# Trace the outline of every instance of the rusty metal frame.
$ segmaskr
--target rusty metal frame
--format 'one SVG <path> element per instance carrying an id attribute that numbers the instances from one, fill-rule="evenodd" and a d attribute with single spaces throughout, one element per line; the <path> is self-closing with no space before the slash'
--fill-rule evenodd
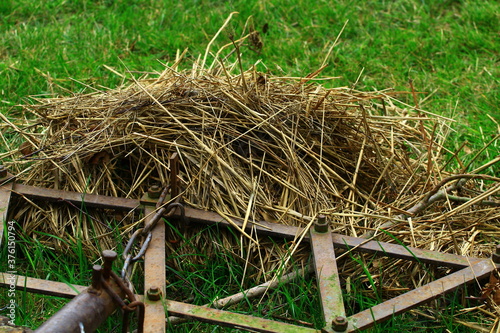
<path id="1" fill-rule="evenodd" d="M 315 223 L 313 228 L 310 232 L 310 239 L 314 260 L 315 271 L 323 313 L 323 317 L 326 323 L 330 323 L 333 329 L 337 331 L 344 331 L 347 327 L 347 322 L 343 299 L 341 286 L 332 237 L 326 218 L 322 214 Z"/>
<path id="2" fill-rule="evenodd" d="M 145 316 L 144 320 L 147 325 L 145 332 L 154 333 L 164 333 L 166 328 L 166 318 L 163 297 L 166 293 L 166 270 L 165 263 L 166 259 L 165 250 L 165 223 L 159 223 L 152 231 L 152 238 L 144 256 L 144 270 L 145 274 L 144 279 L 144 289 L 146 292 L 146 296 L 144 300 L 145 306 Z M 154 206 L 146 206 L 145 210 L 146 220 L 146 225 L 152 217 L 154 212 Z"/>
<path id="3" fill-rule="evenodd" d="M 362 330 L 402 312 L 406 311 L 466 284 L 471 283 L 486 277 L 499 267 L 496 260 L 467 257 L 425 250 L 331 233 L 326 222 L 320 218 L 304 241 L 310 242 L 313 251 L 315 268 L 323 311 L 326 324 L 321 332 L 349 332 Z M 377 255 L 450 267 L 458 270 L 453 273 L 356 314 L 346 317 L 343 302 L 335 256 L 335 249 L 369 253 Z M 153 238 L 145 256 L 145 294 L 142 298 L 145 303 L 145 324 L 144 332 L 164 332 L 166 327 L 166 314 L 178 316 L 257 332 L 318 332 L 318 330 L 246 315 L 238 314 L 206 307 L 172 301 L 165 298 L 165 224 L 160 223 L 153 230 Z M 68 201 L 78 205 L 84 204 L 88 207 L 92 207 L 121 210 L 144 210 L 146 216 L 153 216 L 154 207 L 146 206 L 139 200 L 113 197 L 47 189 L 24 185 L 13 182 L 5 183 L 0 180 L 0 215 L 4 223 L 11 196 L 13 195 L 51 201 Z M 8 287 L 14 276 L 16 288 L 26 291 L 71 298 L 85 290 L 83 286 L 74 286 L 16 275 L 0 273 L 0 286 Z M 259 234 L 284 239 L 293 239 L 302 232 L 301 228 L 262 221 L 255 225 L 249 224 L 246 228 L 254 228 Z M 216 213 L 185 207 L 184 216 L 192 223 L 230 227 L 230 223 Z M 180 212 L 174 212 L 171 219 L 180 218 Z M 242 227 L 242 220 L 231 221 Z M 494 259 L 500 259 L 499 253 L 494 253 Z"/>

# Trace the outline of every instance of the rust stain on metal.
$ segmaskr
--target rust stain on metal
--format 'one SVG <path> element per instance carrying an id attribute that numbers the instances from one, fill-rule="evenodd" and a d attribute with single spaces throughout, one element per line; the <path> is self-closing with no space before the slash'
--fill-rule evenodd
<path id="1" fill-rule="evenodd" d="M 165 224 L 160 221 L 152 230 L 152 237 L 149 245 L 144 257 L 145 282 L 144 289 L 146 294 L 144 298 L 145 306 L 145 311 L 144 320 L 145 324 L 144 333 L 164 333 L 166 326 L 166 318 L 164 306 L 162 300 L 149 300 L 146 292 L 152 288 L 157 288 L 162 295 L 165 295 L 165 283 L 166 279 L 165 264 L 166 259 L 165 250 Z M 152 217 L 155 207 L 145 206 L 145 215 Z M 149 218 L 146 218 L 145 224 L 149 224 Z"/>
<path id="2" fill-rule="evenodd" d="M 353 251 L 358 251 L 407 260 L 414 261 L 420 261 L 424 263 L 443 265 L 449 267 L 462 268 L 468 266 L 473 262 L 476 262 L 482 259 L 450 254 L 404 246 L 390 243 L 374 241 L 368 241 L 365 239 L 337 234 L 332 234 L 333 243 L 338 247 L 348 249 L 356 248 Z"/>
<path id="3" fill-rule="evenodd" d="M 59 201 L 63 200 L 71 202 L 78 205 L 84 203 L 88 207 L 102 208 L 122 210 L 132 210 L 138 208 L 140 204 L 139 200 L 107 196 L 90 194 L 60 190 L 42 188 L 14 183 L 13 192 L 15 193 L 37 199 L 49 201 Z"/>
<path id="4" fill-rule="evenodd" d="M 103 321 L 116 309 L 116 305 L 111 297 L 104 292 L 99 295 L 85 291 L 67 304 L 35 331 L 41 333 L 64 333 L 73 332 L 78 333 L 82 332 L 82 327 L 85 332 L 94 332 Z"/>
<path id="5" fill-rule="evenodd" d="M 0 286 L 7 288 L 12 284 L 19 290 L 24 290 L 30 292 L 59 297 L 72 298 L 84 291 L 88 287 L 77 285 L 69 285 L 65 283 L 58 282 L 28 277 L 12 274 L 0 272 Z"/>
<path id="6" fill-rule="evenodd" d="M 166 304 L 169 314 L 182 317 L 186 316 L 197 320 L 250 331 L 255 332 L 283 333 L 285 332 L 296 333 L 317 333 L 321 332 L 315 329 L 274 321 L 267 319 L 220 310 L 173 301 L 167 299 Z"/>
<path id="7" fill-rule="evenodd" d="M 77 296 L 67 304 L 35 331 L 42 333 L 67 333 L 72 332 L 79 333 L 83 331 L 88 332 L 93 332 L 116 310 L 117 306 L 113 299 L 106 292 L 98 293 L 92 293 L 87 290 Z"/>
<path id="8" fill-rule="evenodd" d="M 462 269 L 454 273 L 347 318 L 348 326 L 346 331 L 354 331 L 367 328 L 394 315 L 408 310 L 463 285 L 485 277 L 497 268 L 490 259 L 473 258 L 418 249 L 389 243 L 373 241 L 326 232 L 320 226 L 317 231 L 313 230 L 305 240 L 310 242 L 312 246 L 324 315 L 327 325 L 323 330 L 328 332 L 345 327 L 345 313 L 334 251 L 335 247 L 378 255 L 447 266 Z M 144 297 L 145 305 L 145 332 L 165 333 L 165 304 L 171 315 L 185 316 L 199 320 L 242 329 L 261 332 L 318 332 L 317 330 L 250 316 L 162 299 L 165 292 L 165 223 L 159 223 L 152 231 L 152 239 L 145 255 L 145 293 L 151 297 Z M 0 186 L 0 219 L 5 219 L 10 199 L 12 193 L 40 200 L 57 201 L 63 200 L 92 207 L 124 210 L 143 209 L 138 200 L 39 188 L 9 182 Z M 99 294 L 85 291 L 86 287 L 78 286 L 69 286 L 63 283 L 42 280 L 4 273 L 0 273 L 0 286 L 8 287 L 13 284 L 18 289 L 50 295 L 70 298 L 82 293 L 74 304 L 87 303 L 96 305 L 105 312 L 112 306 L 105 301 L 101 304 L 93 298 Z M 302 232 L 302 228 L 260 221 L 257 226 L 247 225 L 255 228 L 259 234 L 285 239 L 292 239 Z M 185 207 L 185 217 L 195 223 L 229 227 L 232 226 L 217 213 Z M 176 157 L 172 156 L 171 163 L 172 191 L 177 192 L 175 183 L 178 171 Z M 146 224 L 153 218 L 154 206 L 145 206 Z M 70 308 L 65 315 L 69 314 L 66 321 L 75 314 L 76 310 Z M 181 218 L 177 208 L 171 218 Z M 494 257 L 495 261 L 500 261 L 500 248 Z M 100 289 L 96 276 L 94 290 Z M 233 219 L 237 225 L 242 226 L 242 220 Z M 155 204 L 154 199 L 148 199 L 147 204 Z M 90 313 L 81 313 L 83 319 Z"/>
<path id="9" fill-rule="evenodd" d="M 323 312 L 324 317 L 327 327 L 331 327 L 334 320 L 338 317 L 345 317 L 345 312 L 339 276 L 331 234 L 327 227 L 325 232 L 322 228 L 313 228 L 310 232 L 311 245 L 314 257 L 314 263 L 315 269 Z"/>

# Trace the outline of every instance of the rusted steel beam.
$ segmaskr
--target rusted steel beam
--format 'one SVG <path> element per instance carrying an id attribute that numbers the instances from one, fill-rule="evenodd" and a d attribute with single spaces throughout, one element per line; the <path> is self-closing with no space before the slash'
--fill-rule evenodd
<path id="1" fill-rule="evenodd" d="M 277 223 L 272 223 L 264 221 L 259 221 L 258 224 L 253 224 L 249 222 L 247 225 L 247 231 L 254 227 L 259 234 L 260 235 L 265 235 L 279 238 L 292 239 L 299 235 L 303 229 L 299 227 L 285 225 Z M 191 222 L 207 225 L 218 225 L 224 227 L 231 227 L 231 223 L 227 221 L 220 215 L 214 212 L 197 209 L 185 206 L 185 217 Z M 241 227 L 243 224 L 243 219 L 233 218 L 232 222 Z M 178 218 L 182 216 L 174 213 L 173 217 Z"/>
<path id="2" fill-rule="evenodd" d="M 67 333 L 93 332 L 116 310 L 116 305 L 113 300 L 108 294 L 104 292 L 99 295 L 91 293 L 86 290 L 68 303 L 52 317 L 35 331 L 39 333 Z"/>
<path id="3" fill-rule="evenodd" d="M 452 291 L 461 286 L 475 281 L 488 276 L 496 267 L 490 259 L 477 262 L 468 267 L 439 279 L 375 306 L 363 311 L 349 317 L 349 331 L 363 330 L 372 326 L 376 323 L 389 319 L 393 316 L 409 310 L 448 292 Z"/>
<path id="4" fill-rule="evenodd" d="M 374 241 L 370 241 L 360 238 L 336 234 L 332 235 L 333 242 L 337 248 L 351 249 L 355 248 L 354 251 L 359 251 L 379 255 L 413 261 L 419 261 L 425 263 L 441 265 L 449 267 L 460 268 L 466 267 L 475 262 L 482 260 L 483 259 L 450 254 L 434 251 L 420 249 L 412 247 L 406 247 L 401 245 L 383 242 Z"/>
<path id="5" fill-rule="evenodd" d="M 68 191 L 42 188 L 14 183 L 13 193 L 36 199 L 50 201 L 68 201 L 79 206 L 80 204 L 84 203 L 88 207 L 123 210 L 132 210 L 138 208 L 140 204 L 139 200 L 107 196 L 90 194 Z"/>
<path id="6" fill-rule="evenodd" d="M 103 251 L 104 266 L 96 265 L 93 268 L 92 286 L 74 298 L 38 328 L 35 332 L 42 333 L 71 333 L 94 332 L 119 306 L 115 297 L 121 300 L 125 298 L 125 292 L 115 283 L 114 279 L 110 277 L 112 261 L 116 259 L 116 253 L 112 251 Z"/>
<path id="7" fill-rule="evenodd" d="M 287 332 L 308 333 L 317 333 L 321 332 L 312 328 L 303 327 L 275 321 L 242 314 L 233 313 L 226 311 L 220 310 L 173 301 L 167 299 L 166 306 L 169 314 L 181 317 L 188 317 L 197 320 L 234 328 L 255 332 L 283 333 Z"/>
<path id="8" fill-rule="evenodd" d="M 164 333 L 166 328 L 166 317 L 164 305 L 164 297 L 166 290 L 166 272 L 165 263 L 166 259 L 165 248 L 165 223 L 160 220 L 152 230 L 152 237 L 144 257 L 144 268 L 145 274 L 144 281 L 144 288 L 145 292 L 144 299 L 145 306 L 144 329 L 144 333 Z M 145 206 L 145 214 L 147 217 L 145 223 L 147 225 L 149 221 L 154 216 L 155 206 Z"/>
<path id="9" fill-rule="evenodd" d="M 425 250 L 383 242 L 369 241 L 359 238 L 336 234 L 332 234 L 334 246 L 348 249 L 356 247 L 355 251 L 360 251 L 404 259 L 459 268 L 468 266 L 471 262 L 479 259 Z M 41 188 L 14 183 L 13 188 L 14 193 L 18 193 L 33 198 L 52 201 L 66 200 L 78 205 L 84 202 L 86 206 L 91 207 L 126 210 L 139 209 L 140 200 L 88 194 L 66 191 Z M 292 239 L 302 232 L 302 228 L 263 221 L 259 221 L 255 228 L 260 235 L 265 235 L 279 238 Z M 191 222 L 212 225 L 216 224 L 225 227 L 229 227 L 232 225 L 218 214 L 213 212 L 201 210 L 185 206 L 185 215 Z M 242 219 L 232 219 L 235 224 L 242 226 Z M 0 210 L 2 206 L 2 191 L 0 195 Z M 247 229 L 253 227 L 249 222 Z M 11 182 L 3 186 L 12 186 Z M 304 240 L 309 241 L 308 236 Z"/>
<path id="10" fill-rule="evenodd" d="M 334 248 L 331 235 L 328 224 L 325 216 L 320 215 L 314 224 L 314 228 L 310 230 L 310 237 L 312 250 L 314 257 L 314 263 L 319 292 L 324 318 L 326 324 L 325 331 L 330 331 L 334 329 L 337 331 L 344 331 L 347 327 L 347 320 L 345 316 L 345 312 L 339 275 L 336 263 Z"/>
<path id="11" fill-rule="evenodd" d="M 34 278 L 26 277 L 24 276 L 0 272 L 0 286 L 8 288 L 12 285 L 14 285 L 16 289 L 36 293 L 53 296 L 67 298 L 73 298 L 88 288 L 87 286 L 71 285 L 64 283 Z"/>
<path id="12" fill-rule="evenodd" d="M 199 319 L 204 321 L 222 325 L 227 324 L 222 319 L 228 319 L 227 326 L 234 326 L 251 328 L 253 324 L 258 327 L 265 326 L 274 322 L 266 319 L 258 320 L 254 319 L 261 319 L 250 316 L 234 314 L 220 310 L 216 310 L 203 312 L 198 311 L 201 306 L 197 306 L 171 301 L 167 301 L 166 305 L 171 307 L 169 314 L 173 315 L 177 314 L 195 319 Z M 73 298 L 78 294 L 84 292 L 87 288 L 86 286 L 74 285 L 68 285 L 63 283 L 38 279 L 15 275 L 16 280 L 16 288 L 22 290 L 60 297 Z M 307 328 L 276 322 L 276 325 L 271 326 L 267 332 L 286 332 L 285 328 L 290 332 L 320 332 L 313 329 Z M 9 276 L 7 273 L 0 273 L 0 285 L 8 287 L 9 281 L 5 278 Z M 141 295 L 136 295 L 136 299 L 143 300 Z M 147 320 L 145 325 L 149 326 Z"/>
<path id="13" fill-rule="evenodd" d="M 375 322 L 387 319 L 396 313 L 403 312 L 422 303 L 430 300 L 438 295 L 452 290 L 463 284 L 485 277 L 495 268 L 488 261 L 475 258 L 470 258 L 407 247 L 394 244 L 367 240 L 335 234 L 331 234 L 331 242 L 337 247 L 403 259 L 457 267 L 471 266 L 408 293 L 350 317 L 350 330 L 366 328 Z M 78 204 L 85 202 L 88 207 L 110 208 L 130 210 L 139 207 L 139 200 L 109 197 L 98 195 L 84 195 L 75 192 L 59 191 L 9 183 L 17 193 L 39 199 L 52 201 L 65 200 Z M 70 297 L 76 294 L 73 290 L 63 291 L 69 286 L 55 282 L 29 278 L 24 280 L 16 279 L 16 288 L 40 292 L 51 295 L 66 297 Z M 160 310 L 161 316 L 165 316 L 163 305 L 157 306 L 161 302 L 153 300 L 158 296 L 158 291 L 164 295 L 164 262 L 165 253 L 163 247 L 162 254 L 161 263 L 163 270 L 160 274 L 151 262 L 150 269 L 157 273 L 151 274 L 146 273 L 146 277 L 158 275 L 163 276 L 157 288 L 154 282 L 146 281 L 146 301 L 149 313 L 153 314 L 152 309 Z M 302 228 L 265 222 L 259 222 L 260 226 L 255 226 L 260 234 L 290 239 L 295 237 L 302 232 Z M 207 224 L 216 224 L 228 227 L 232 225 L 216 213 L 186 207 L 185 214 L 192 222 Z M 12 275 L 3 273 L 1 277 L 0 284 L 7 286 L 11 283 L 5 278 Z M 209 321 L 215 310 L 211 309 L 205 309 L 209 312 L 201 320 Z M 164 237 L 164 223 L 159 223 L 157 227 L 159 232 Z M 244 327 L 238 321 L 236 320 L 234 327 Z M 4 198 L 0 203 L 4 206 L 8 206 Z M 234 223 L 241 225 L 241 220 L 234 219 Z M 177 313 L 181 315 L 196 317 L 191 314 Z M 159 242 L 164 245 L 164 239 Z M 277 331 L 283 331 L 280 327 Z M 307 242 L 311 240 L 306 237 Z M 152 321 L 148 318 L 146 322 Z M 160 328 L 158 332 L 164 330 Z"/>
<path id="14" fill-rule="evenodd" d="M 482 260 L 478 258 L 468 257 L 426 250 L 384 242 L 374 241 L 369 241 L 365 239 L 337 234 L 332 234 L 332 240 L 335 247 L 350 249 L 356 248 L 353 250 L 408 260 L 441 265 L 458 268 L 469 266 L 471 262 Z M 265 235 L 280 238 L 293 239 L 302 232 L 302 228 L 263 221 L 259 221 L 255 228 L 259 235 Z M 209 225 L 217 225 L 231 228 L 231 224 L 218 214 L 213 212 L 200 210 L 195 208 L 185 207 L 185 215 L 191 222 Z M 239 226 L 243 225 L 241 219 L 233 219 L 234 223 Z M 304 240 L 309 242 L 309 237 L 305 236 Z M 248 229 L 254 226 L 249 223 Z"/>

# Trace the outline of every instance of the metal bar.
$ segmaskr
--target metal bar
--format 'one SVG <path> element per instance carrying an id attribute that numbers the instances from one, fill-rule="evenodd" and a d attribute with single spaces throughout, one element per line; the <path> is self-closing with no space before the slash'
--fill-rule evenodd
<path id="1" fill-rule="evenodd" d="M 182 317 L 186 316 L 200 321 L 207 322 L 254 332 L 261 332 L 278 333 L 291 332 L 317 333 L 321 332 L 312 328 L 303 327 L 262 318 L 209 308 L 203 306 L 199 306 L 168 300 L 167 299 L 166 306 L 169 314 Z"/>
<path id="2" fill-rule="evenodd" d="M 202 320 L 202 321 L 243 328 L 255 329 L 254 325 L 268 327 L 270 330 L 262 332 L 284 332 L 288 329 L 289 332 L 307 332 L 311 333 L 319 331 L 310 328 L 306 328 L 245 315 L 235 314 L 221 310 L 208 309 L 208 311 L 200 311 L 201 306 L 197 306 L 173 301 L 167 301 L 166 305 L 171 315 L 187 316 L 196 319 Z M 86 286 L 74 285 L 68 285 L 63 283 L 15 275 L 14 276 L 17 289 L 49 295 L 58 297 L 73 298 L 79 293 L 84 292 L 87 288 Z M 0 273 L 0 285 L 8 287 L 10 283 L 9 278 L 9 274 L 4 273 Z M 141 300 L 142 296 L 136 294 L 136 299 Z"/>
<path id="3" fill-rule="evenodd" d="M 64 283 L 34 278 L 32 278 L 14 274 L 0 272 L 0 286 L 8 288 L 13 284 L 17 290 L 23 290 L 30 292 L 53 296 L 67 298 L 72 298 L 83 292 L 88 287 L 77 285 L 72 285 Z"/>
<path id="4" fill-rule="evenodd" d="M 466 267 L 470 265 L 475 268 L 485 260 L 418 249 L 384 242 L 370 241 L 353 237 L 334 234 L 331 237 L 333 246 L 349 249 L 408 260 L 454 267 Z M 5 188 L 11 186 L 14 193 L 39 199 L 53 201 L 66 200 L 78 204 L 85 202 L 86 206 L 93 207 L 129 210 L 139 208 L 140 200 L 113 197 L 39 188 L 14 183 L 10 183 L 2 186 L 0 193 L 0 208 L 7 207 L 11 191 Z M 302 228 L 260 221 L 257 226 L 249 223 L 249 227 L 255 227 L 260 235 L 266 235 L 279 238 L 293 239 L 302 232 Z M 212 225 L 216 224 L 221 226 L 230 227 L 230 223 L 226 221 L 218 214 L 211 212 L 185 207 L 185 216 L 192 222 Z M 150 283 L 146 286 L 146 295 L 151 287 L 156 287 L 164 294 L 165 290 L 164 281 L 164 259 L 165 253 L 163 248 L 162 254 L 163 282 L 157 286 Z M 366 311 L 351 317 L 359 322 L 355 325 L 363 325 L 367 327 L 373 324 L 373 319 L 370 324 L 365 324 L 359 319 L 365 312 L 372 319 L 371 312 Z M 419 288 L 417 292 L 413 290 L 410 295 L 416 295 L 421 297 L 423 302 L 430 300 L 425 294 L 426 289 Z M 401 302 L 397 298 L 377 306 L 389 306 L 394 302 Z M 394 309 L 405 308 L 397 313 L 404 311 L 409 307 L 404 307 L 402 302 Z M 435 283 L 443 279 L 441 279 L 421 288 L 434 288 Z M 164 238 L 164 226 L 161 222 L 158 226 L 163 231 L 159 231 Z M 243 221 L 234 218 L 233 222 L 241 226 Z M 154 268 L 154 274 L 146 274 L 146 277 L 156 275 L 158 271 Z M 377 320 L 383 320 L 387 318 L 377 314 Z M 449 284 L 450 276 L 446 276 L 443 281 Z M 43 291 L 43 287 L 37 289 L 33 287 L 32 291 Z M 489 273 L 491 269 L 482 276 L 475 274 L 478 279 Z M 457 286 L 447 287 L 446 291 L 457 287 Z M 417 303 L 412 300 L 411 305 L 415 307 Z M 304 239 L 309 242 L 309 236 Z M 164 316 L 163 306 L 161 312 Z M 391 309 L 390 316 L 394 313 Z M 18 281 L 15 285 L 19 287 Z M 28 287 L 23 284 L 23 288 Z M 467 268 L 455 274 L 468 269 Z M 43 283 L 51 283 L 47 281 Z"/>
<path id="5" fill-rule="evenodd" d="M 8 209 L 10 201 L 12 190 L 13 184 L 14 183 L 10 182 L 1 186 L 0 187 L 0 246 L 2 245 L 2 241 L 4 233 L 4 227 L 7 220 Z"/>
<path id="6" fill-rule="evenodd" d="M 435 251 L 430 251 L 383 242 L 369 241 L 355 237 L 333 234 L 332 237 L 335 246 L 347 249 L 357 247 L 354 251 L 360 251 L 415 261 L 421 261 L 425 263 L 444 265 L 457 268 L 468 266 L 472 261 L 476 261 L 481 259 L 460 256 L 451 254 L 446 254 Z M 75 192 L 40 188 L 36 187 L 18 184 L 14 184 L 13 192 L 39 199 L 53 201 L 65 200 L 77 204 L 84 202 L 87 206 L 91 207 L 126 210 L 130 210 L 138 208 L 140 204 L 139 200 L 98 195 L 86 194 Z M 292 239 L 302 232 L 302 228 L 263 221 L 259 221 L 255 226 L 257 232 L 261 235 L 265 235 L 279 238 Z M 189 207 L 185 207 L 185 216 L 192 222 L 211 225 L 216 224 L 230 228 L 231 224 L 218 214 L 213 212 L 201 210 Z M 232 219 L 235 224 L 242 226 L 242 219 Z M 255 225 L 249 224 L 248 228 L 253 227 Z M 2 205 L 1 196 L 0 198 L 0 205 Z M 309 241 L 308 236 L 304 240 Z"/>
<path id="7" fill-rule="evenodd" d="M 426 250 L 389 243 L 374 241 L 368 241 L 365 239 L 337 234 L 332 235 L 333 242 L 337 247 L 347 249 L 357 248 L 353 250 L 384 256 L 432 264 L 443 265 L 448 267 L 461 268 L 469 266 L 472 263 L 482 260 L 483 259 L 462 256 L 434 251 Z"/>
<path id="8" fill-rule="evenodd" d="M 58 312 L 35 331 L 39 333 L 67 333 L 93 332 L 116 310 L 116 305 L 112 298 L 105 292 L 99 295 L 85 291 L 77 296 L 63 307 Z"/>
<path id="9" fill-rule="evenodd" d="M 145 311 L 144 322 L 147 324 L 144 328 L 144 333 L 164 333 L 166 328 L 166 316 L 163 301 L 166 290 L 166 280 L 165 263 L 166 259 L 165 250 L 165 224 L 161 221 L 151 230 L 152 237 L 144 257 L 144 282 L 145 296 L 144 294 Z M 155 206 L 146 206 L 145 211 L 146 219 L 145 224 L 148 224 L 155 210 Z"/>
<path id="10" fill-rule="evenodd" d="M 140 204 L 139 200 L 107 196 L 90 194 L 68 191 L 42 188 L 14 183 L 13 191 L 14 193 L 37 199 L 49 201 L 59 201 L 64 200 L 79 205 L 83 203 L 88 207 L 101 208 L 123 210 L 132 210 L 138 208 Z"/>
<path id="11" fill-rule="evenodd" d="M 119 306 L 117 299 L 122 300 L 125 296 L 124 290 L 110 277 L 112 266 L 112 262 L 116 259 L 117 255 L 114 251 L 105 250 L 103 253 L 104 266 L 94 265 L 92 277 L 92 286 L 74 298 L 38 328 L 35 332 L 42 333 L 71 333 L 94 332 Z"/>
<path id="12" fill-rule="evenodd" d="M 303 229 L 299 227 L 285 225 L 277 223 L 272 223 L 264 221 L 259 221 L 257 225 L 250 222 L 247 225 L 247 231 L 254 227 L 259 234 L 260 235 L 270 236 L 279 238 L 292 239 L 299 235 Z M 189 219 L 190 222 L 193 222 L 208 225 L 217 225 L 225 227 L 231 227 L 231 224 L 220 215 L 214 212 L 197 209 L 185 206 L 185 217 Z M 241 227 L 243 224 L 243 219 L 233 218 L 232 222 Z M 178 218 L 181 216 L 177 214 L 172 216 Z"/>
<path id="13" fill-rule="evenodd" d="M 310 230 L 310 235 L 312 251 L 314 256 L 314 263 L 319 292 L 324 318 L 326 325 L 325 329 L 329 330 L 336 322 L 341 321 L 345 323 L 343 329 L 347 328 L 347 321 L 345 317 L 345 310 L 343 301 L 342 292 L 332 239 L 325 216 L 319 216 L 318 221 L 315 221 L 314 228 Z"/>
<path id="14" fill-rule="evenodd" d="M 337 234 L 332 234 L 332 240 L 335 247 L 347 249 L 355 248 L 354 251 L 359 251 L 408 260 L 441 265 L 458 268 L 467 267 L 472 263 L 481 260 L 480 258 L 467 257 L 426 250 L 384 242 L 374 241 L 369 241 L 365 239 Z M 280 238 L 293 239 L 302 232 L 302 228 L 263 221 L 259 221 L 258 224 L 253 225 L 249 224 L 247 231 L 253 226 L 260 235 L 265 235 Z M 210 225 L 218 225 L 231 228 L 231 224 L 218 214 L 213 212 L 200 210 L 195 208 L 185 207 L 185 216 L 192 222 Z M 242 220 L 238 219 L 233 219 L 234 223 L 239 226 L 243 225 Z M 310 241 L 307 235 L 303 240 Z"/>
<path id="15" fill-rule="evenodd" d="M 348 331 L 362 330 L 372 326 L 376 323 L 389 319 L 393 316 L 411 309 L 421 304 L 429 301 L 445 293 L 452 291 L 462 285 L 467 284 L 485 277 L 497 268 L 490 260 L 481 260 L 468 267 L 427 284 L 375 306 L 349 317 L 349 327 Z"/>

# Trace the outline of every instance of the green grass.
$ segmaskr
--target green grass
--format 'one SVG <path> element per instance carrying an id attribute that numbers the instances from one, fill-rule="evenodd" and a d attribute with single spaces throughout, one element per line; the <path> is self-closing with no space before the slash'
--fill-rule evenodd
<path id="1" fill-rule="evenodd" d="M 226 232 L 215 227 L 205 227 L 189 239 L 185 239 L 180 247 L 167 258 L 167 298 L 179 301 L 188 301 L 198 305 L 203 305 L 248 289 L 262 282 L 257 282 L 255 275 L 255 270 L 250 267 L 245 271 L 244 266 L 244 260 L 238 256 L 240 247 L 236 245 L 232 248 L 227 247 L 227 239 L 233 239 L 233 244 L 238 244 L 240 239 L 233 231 Z M 291 282 L 270 290 L 262 299 L 258 297 L 253 299 L 247 298 L 241 302 L 225 308 L 230 311 L 299 325 L 303 322 L 309 323 L 309 326 L 319 328 L 323 326 L 321 311 L 316 285 L 316 280 L 308 276 L 298 277 Z M 208 331 L 213 325 L 194 323 L 187 323 L 176 326 L 176 332 L 190 332 L 196 330 Z M 194 245 L 194 240 L 201 235 L 206 239 L 211 239 L 214 244 L 219 244 L 218 250 L 209 250 Z M 277 246 L 287 245 L 278 241 Z M 224 332 L 232 329 L 223 329 Z M 194 260 L 189 259 L 196 256 Z"/>
<path id="2" fill-rule="evenodd" d="M 420 106 L 429 111 L 456 119 L 447 147 L 452 151 L 466 142 L 466 146 L 459 155 L 464 163 L 499 133 L 500 106 L 500 36 L 498 26 L 500 19 L 500 3 L 494 0 L 380 1 L 283 1 L 223 1 L 194 0 L 181 2 L 144 0 L 52 1 L 5 0 L 0 3 L 0 112 L 14 118 L 20 115 L 20 110 L 14 105 L 26 102 L 31 95 L 43 96 L 92 91 L 81 83 L 97 87 L 115 87 L 127 81 L 108 70 L 104 64 L 124 74 L 128 69 L 136 76 L 163 69 L 163 63 L 172 63 L 178 51 L 188 48 L 185 67 L 203 53 L 208 43 L 231 12 L 239 12 L 212 46 L 212 52 L 230 42 L 229 35 L 242 36 L 245 25 L 260 32 L 263 45 L 261 50 L 243 47 L 243 61 L 246 68 L 262 59 L 257 69 L 277 75 L 304 76 L 320 67 L 331 45 L 347 20 L 348 22 L 321 75 L 341 77 L 324 84 L 330 86 L 354 86 L 360 90 L 393 88 L 397 91 L 411 91 L 408 81 L 412 79 L 415 89 L 427 93 L 420 96 Z M 71 276 L 70 283 L 88 284 L 91 263 L 78 249 L 78 244 L 73 244 L 75 251 L 63 257 L 33 239 L 20 239 L 18 244 L 19 264 L 27 275 L 63 281 Z M 170 271 L 173 287 L 202 304 L 208 300 L 198 292 L 191 296 L 194 283 L 208 298 L 239 290 L 242 272 L 238 263 L 230 261 L 230 254 L 219 253 L 213 260 L 213 266 L 193 267 L 178 273 L 186 280 L 174 279 L 176 274 Z M 21 324 L 36 326 L 62 301 L 44 297 L 37 298 L 23 293 Z M 315 294 L 313 279 L 300 281 L 272 292 L 266 315 L 274 307 L 302 294 Z M 405 331 L 426 320 L 407 313 L 377 327 L 374 331 Z M 314 298 L 297 300 L 294 307 L 277 309 L 277 315 L 293 313 L 294 317 L 310 320 L 317 307 Z M 470 166 L 469 171 L 498 155 L 500 143 L 498 139 Z M 453 313 L 445 312 L 441 321 L 451 332 L 468 331 L 452 321 Z M 46 313 L 30 317 L 31 309 L 41 298 Z M 186 324 L 185 331 L 209 330 L 205 324 Z M 415 105 L 410 94 L 399 96 L 405 103 Z M 371 304 L 377 300 L 363 296 L 358 302 Z M 498 175 L 498 167 L 493 166 L 484 172 Z M 449 170 L 458 170 L 459 166 L 452 162 Z M 248 311 L 247 303 L 236 310 Z M 232 277 L 226 281 L 220 277 Z M 312 320 L 318 326 L 318 318 Z"/>

